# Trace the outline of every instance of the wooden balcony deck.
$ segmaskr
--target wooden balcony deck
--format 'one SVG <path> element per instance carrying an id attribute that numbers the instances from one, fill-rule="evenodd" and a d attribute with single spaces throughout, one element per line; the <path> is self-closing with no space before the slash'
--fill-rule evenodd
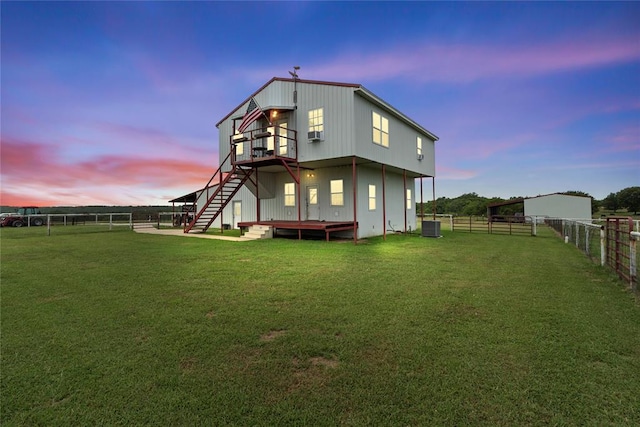
<path id="1" fill-rule="evenodd" d="M 237 224 L 243 230 L 253 225 L 262 225 L 274 227 L 274 238 L 277 234 L 277 230 L 291 230 L 298 231 L 299 238 L 301 238 L 303 232 L 306 231 L 318 233 L 324 232 L 326 241 L 330 241 L 330 233 L 340 231 L 352 231 L 356 234 L 358 224 L 351 221 L 304 221 L 270 220 L 268 221 L 259 221 L 241 222 Z"/>

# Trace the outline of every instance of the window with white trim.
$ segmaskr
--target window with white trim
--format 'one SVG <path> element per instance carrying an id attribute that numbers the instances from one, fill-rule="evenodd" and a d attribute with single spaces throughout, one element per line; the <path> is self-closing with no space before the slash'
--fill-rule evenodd
<path id="1" fill-rule="evenodd" d="M 323 108 L 317 108 L 319 109 L 310 110 L 308 113 L 308 121 L 309 131 L 324 131 L 323 124 Z"/>
<path id="2" fill-rule="evenodd" d="M 417 154 L 419 157 L 422 156 L 423 153 L 422 148 L 422 138 L 418 136 L 416 140 L 416 150 Z"/>
<path id="3" fill-rule="evenodd" d="M 373 212 L 376 208 L 376 186 L 371 184 L 369 185 L 368 194 L 368 202 L 369 210 Z"/>
<path id="4" fill-rule="evenodd" d="M 412 208 L 412 194 L 411 189 L 406 189 L 406 208 L 407 210 L 411 210 Z"/>
<path id="5" fill-rule="evenodd" d="M 285 183 L 284 186 L 284 206 L 295 206 L 295 184 L 293 183 Z"/>
<path id="6" fill-rule="evenodd" d="M 372 133 L 373 143 L 386 147 L 389 147 L 389 126 L 388 119 L 374 111 L 372 114 Z"/>
<path id="7" fill-rule="evenodd" d="M 330 188 L 331 206 L 344 206 L 343 180 L 330 180 Z"/>
<path id="8" fill-rule="evenodd" d="M 236 156 L 240 156 L 244 154 L 244 143 L 242 142 L 236 142 L 235 145 Z"/>

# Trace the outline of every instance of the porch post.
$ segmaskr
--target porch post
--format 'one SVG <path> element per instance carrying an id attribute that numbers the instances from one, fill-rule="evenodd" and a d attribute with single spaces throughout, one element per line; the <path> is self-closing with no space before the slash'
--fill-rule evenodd
<path id="1" fill-rule="evenodd" d="M 423 192 L 423 176 L 421 176 L 420 179 L 420 200 L 421 204 L 420 217 L 422 221 L 424 217 L 424 211 Z"/>
<path id="2" fill-rule="evenodd" d="M 256 180 L 256 217 L 258 223 L 261 219 L 260 206 L 259 189 L 259 185 L 258 168 L 255 168 Z"/>
<path id="3" fill-rule="evenodd" d="M 433 206 L 433 219 L 435 222 L 436 218 L 436 207 L 435 188 L 435 176 L 433 176 L 432 179 L 432 188 Z"/>
<path id="4" fill-rule="evenodd" d="M 406 200 L 403 202 L 404 208 L 404 232 L 406 235 L 407 229 L 407 211 Z M 404 199 L 406 199 L 406 198 L 407 192 L 406 174 L 406 170 L 403 170 L 403 177 L 404 195 Z"/>
<path id="5" fill-rule="evenodd" d="M 357 226 L 357 182 L 356 163 L 356 159 L 355 155 L 352 159 L 352 177 L 353 199 L 353 234 L 354 244 L 358 245 L 357 244 L 358 227 Z"/>
<path id="6" fill-rule="evenodd" d="M 300 167 L 299 162 L 296 162 L 297 168 L 297 184 L 298 188 L 297 195 L 297 201 L 298 219 L 299 227 L 300 227 L 301 217 L 301 184 Z M 298 229 L 298 235 L 300 241 L 302 237 L 302 235 L 301 228 L 299 228 Z"/>
<path id="7" fill-rule="evenodd" d="M 385 181 L 386 173 L 386 169 L 384 164 L 382 164 L 382 202 L 383 224 L 383 240 L 386 240 L 386 190 Z"/>

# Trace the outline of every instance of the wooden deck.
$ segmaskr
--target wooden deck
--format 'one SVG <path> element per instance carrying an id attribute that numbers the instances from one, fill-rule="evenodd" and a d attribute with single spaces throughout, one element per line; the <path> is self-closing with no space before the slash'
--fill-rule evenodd
<path id="1" fill-rule="evenodd" d="M 259 221 L 241 222 L 237 225 L 243 230 L 253 225 L 263 225 L 273 227 L 274 231 L 274 238 L 277 234 L 277 230 L 291 230 L 298 231 L 298 237 L 302 238 L 302 231 L 324 232 L 326 241 L 329 241 L 330 237 L 330 233 L 340 231 L 352 231 L 356 233 L 358 225 L 352 221 L 346 222 L 342 221 L 297 221 L 274 220 L 270 221 Z"/>

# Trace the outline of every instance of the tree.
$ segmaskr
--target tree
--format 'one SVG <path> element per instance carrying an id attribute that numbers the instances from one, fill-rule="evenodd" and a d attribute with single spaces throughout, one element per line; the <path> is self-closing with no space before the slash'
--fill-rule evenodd
<path id="1" fill-rule="evenodd" d="M 612 210 L 614 215 L 619 208 L 619 205 L 618 194 L 616 193 L 610 193 L 606 198 L 602 200 L 602 205 L 605 209 Z"/>
<path id="2" fill-rule="evenodd" d="M 624 207 L 630 212 L 634 212 L 636 215 L 640 209 L 640 187 L 628 187 L 618 192 L 617 196 L 619 203 L 620 207 Z"/>

